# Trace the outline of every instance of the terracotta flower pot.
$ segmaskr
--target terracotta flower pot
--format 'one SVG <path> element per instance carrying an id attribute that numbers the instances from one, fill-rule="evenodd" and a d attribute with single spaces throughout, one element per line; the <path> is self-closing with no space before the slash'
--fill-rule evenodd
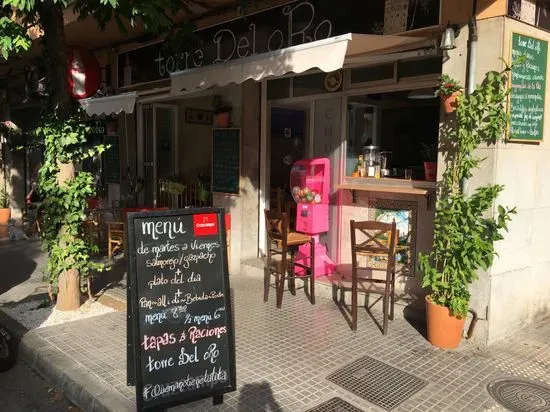
<path id="1" fill-rule="evenodd" d="M 4 238 L 8 236 L 8 221 L 11 217 L 11 209 L 9 208 L 0 208 L 0 238 Z"/>
<path id="2" fill-rule="evenodd" d="M 445 113 L 449 114 L 454 112 L 456 109 L 456 102 L 457 98 L 460 93 L 460 91 L 456 91 L 450 95 L 442 95 L 440 96 L 444 109 Z"/>
<path id="3" fill-rule="evenodd" d="M 230 116 L 229 112 L 221 112 L 216 115 L 216 122 L 217 126 L 223 128 L 228 127 L 230 118 Z"/>
<path id="4" fill-rule="evenodd" d="M 9 208 L 0 208 L 0 225 L 7 225 L 8 223 L 8 221 L 11 217 L 11 209 Z"/>
<path id="5" fill-rule="evenodd" d="M 460 343 L 465 322 L 465 318 L 458 318 L 450 315 L 447 307 L 441 306 L 434 303 L 426 295 L 426 309 L 427 335 L 428 341 L 435 346 L 446 349 L 454 349 L 458 347 Z"/>
<path id="6" fill-rule="evenodd" d="M 424 162 L 424 166 L 425 178 L 428 181 L 434 181 L 434 183 L 437 179 L 437 162 Z"/>

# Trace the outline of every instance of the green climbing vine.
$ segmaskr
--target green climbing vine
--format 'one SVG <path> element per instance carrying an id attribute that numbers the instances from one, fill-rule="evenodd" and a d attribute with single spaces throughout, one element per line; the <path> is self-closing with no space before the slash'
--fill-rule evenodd
<path id="1" fill-rule="evenodd" d="M 504 186 L 499 184 L 489 184 L 478 187 L 470 194 L 464 192 L 465 184 L 485 159 L 478 156 L 476 152 L 477 147 L 495 145 L 499 139 L 503 137 L 509 124 L 509 116 L 506 109 L 506 101 L 509 93 L 508 78 L 512 68 L 507 66 L 500 72 L 487 72 L 483 82 L 471 94 L 459 96 L 457 100 L 456 116 L 447 120 L 441 129 L 440 149 L 446 168 L 439 186 L 439 196 L 434 224 L 434 243 L 430 253 L 419 253 L 419 269 L 424 273 L 422 286 L 428 288 L 430 300 L 439 305 L 447 307 L 452 316 L 466 317 L 471 297 L 469 285 L 478 279 L 478 271 L 488 269 L 493 263 L 496 254 L 494 243 L 504 238 L 502 232 L 508 230 L 508 224 L 517 209 L 497 206 L 493 217 L 491 212 L 500 193 L 504 190 Z M 442 82 L 453 81 L 447 77 Z"/>
<path id="2" fill-rule="evenodd" d="M 44 200 L 42 207 L 42 246 L 49 258 L 45 278 L 53 288 L 53 294 L 57 293 L 58 280 L 61 273 L 71 269 L 78 270 L 82 277 L 88 276 L 91 271 L 104 271 L 103 264 L 93 262 L 92 257 L 97 251 L 97 247 L 91 243 L 85 231 L 87 199 L 95 194 L 92 174 L 84 171 L 76 171 L 74 177 L 59 185 L 58 176 L 61 164 L 78 164 L 88 158 L 100 155 L 108 148 L 103 145 L 90 148 L 85 144 L 92 129 L 82 121 L 82 117 L 78 112 L 65 118 L 51 117 L 45 120 L 43 124 L 34 131 L 36 138 L 43 142 L 44 152 L 43 164 L 39 173 L 39 188 Z"/>

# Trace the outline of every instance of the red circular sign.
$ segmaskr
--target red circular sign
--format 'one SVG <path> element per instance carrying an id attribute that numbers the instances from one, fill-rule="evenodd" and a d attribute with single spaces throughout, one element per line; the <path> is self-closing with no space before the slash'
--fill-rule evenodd
<path id="1" fill-rule="evenodd" d="M 78 99 L 87 98 L 93 96 L 99 88 L 101 79 L 101 68 L 95 56 L 90 52 L 80 47 L 70 47 L 67 49 L 68 67 L 68 91 L 71 96 Z"/>

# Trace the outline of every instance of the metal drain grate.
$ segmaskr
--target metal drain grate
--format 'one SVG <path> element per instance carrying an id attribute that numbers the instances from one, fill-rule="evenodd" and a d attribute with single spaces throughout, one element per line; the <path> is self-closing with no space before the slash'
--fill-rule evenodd
<path id="1" fill-rule="evenodd" d="M 393 409 L 425 386 L 428 383 L 423 380 L 370 357 L 365 356 L 337 371 L 328 376 L 327 379 L 336 384 L 362 398 L 374 404 L 387 410 Z"/>
<path id="2" fill-rule="evenodd" d="M 546 412 L 550 411 L 550 387 L 526 380 L 516 379 L 498 379 L 488 384 L 487 389 L 490 395 L 501 405 L 514 412 Z"/>
<path id="3" fill-rule="evenodd" d="M 362 412 L 362 410 L 337 397 L 335 397 L 313 408 L 306 411 L 307 412 Z"/>

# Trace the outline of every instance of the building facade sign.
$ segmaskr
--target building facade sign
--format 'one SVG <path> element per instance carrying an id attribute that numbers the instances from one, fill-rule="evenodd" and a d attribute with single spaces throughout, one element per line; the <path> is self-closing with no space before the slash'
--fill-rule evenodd
<path id="1" fill-rule="evenodd" d="M 224 62 L 257 54 L 268 52 L 351 32 L 369 34 L 384 34 L 384 21 L 392 21 L 385 18 L 385 0 L 371 0 L 367 2 L 350 0 L 340 0 L 336 8 L 332 2 L 320 0 L 297 1 L 215 26 L 196 31 L 185 45 L 176 50 L 170 49 L 162 42 L 119 54 L 118 59 L 118 87 L 128 86 L 168 78 L 171 73 Z M 440 0 L 409 0 L 405 29 L 410 30 L 439 24 Z"/>

